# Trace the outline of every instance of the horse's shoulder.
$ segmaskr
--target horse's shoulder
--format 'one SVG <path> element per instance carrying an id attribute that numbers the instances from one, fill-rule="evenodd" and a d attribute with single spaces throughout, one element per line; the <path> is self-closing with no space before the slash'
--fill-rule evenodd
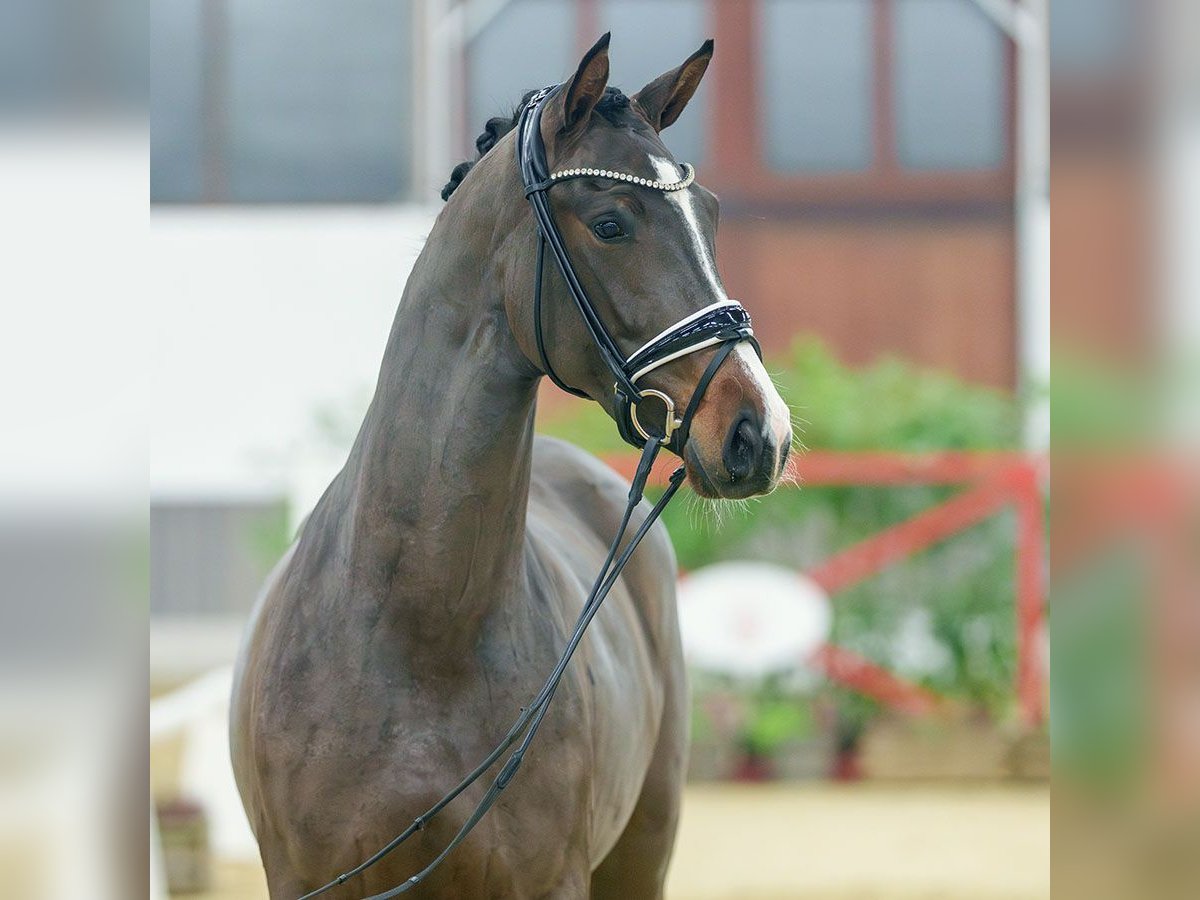
<path id="1" fill-rule="evenodd" d="M 592 454 L 567 441 L 543 435 L 537 435 L 534 442 L 533 455 L 533 469 L 535 477 L 543 486 L 590 489 L 620 500 L 623 506 L 630 485 L 619 474 Z"/>
<path id="2" fill-rule="evenodd" d="M 611 542 L 628 503 L 629 482 L 597 457 L 564 440 L 538 435 L 534 442 L 533 459 L 533 497 L 544 502 L 564 507 L 584 522 L 606 546 Z M 659 571 L 669 570 L 673 580 L 675 569 L 674 551 L 665 527 L 660 521 L 654 525 L 644 540 L 645 548 L 656 557 Z M 649 511 L 649 504 L 643 500 L 630 528 L 636 528 Z"/>

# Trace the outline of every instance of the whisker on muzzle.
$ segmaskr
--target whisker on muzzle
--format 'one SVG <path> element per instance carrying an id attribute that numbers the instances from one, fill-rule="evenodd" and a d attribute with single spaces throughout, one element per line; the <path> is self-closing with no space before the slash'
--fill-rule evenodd
<path id="1" fill-rule="evenodd" d="M 739 513 L 746 517 L 750 514 L 750 501 L 760 501 L 760 497 L 740 499 L 711 498 L 690 492 L 686 505 L 690 524 L 693 528 L 714 531 L 720 530 L 734 513 Z"/>
<path id="2" fill-rule="evenodd" d="M 803 440 L 804 426 L 811 424 L 808 420 L 799 414 L 799 405 L 789 402 L 784 395 L 777 378 L 774 374 L 768 372 L 768 376 L 777 393 L 783 401 L 788 411 L 790 434 L 789 452 L 779 475 L 779 484 L 801 485 L 802 481 L 798 467 L 794 465 L 787 464 L 800 454 L 808 452 L 809 448 Z"/>

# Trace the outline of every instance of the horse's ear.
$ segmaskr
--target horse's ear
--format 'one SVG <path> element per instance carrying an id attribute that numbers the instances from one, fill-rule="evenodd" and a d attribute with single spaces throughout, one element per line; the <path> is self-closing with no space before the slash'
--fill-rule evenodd
<path id="1" fill-rule="evenodd" d="M 696 91 L 712 57 L 715 41 L 709 39 L 678 68 L 665 73 L 642 88 L 632 99 L 640 108 L 651 125 L 659 132 L 671 125 L 679 116 Z"/>
<path id="2" fill-rule="evenodd" d="M 563 130 L 568 131 L 587 123 L 593 109 L 603 96 L 609 78 L 609 60 L 608 51 L 611 33 L 605 33 L 585 55 L 563 96 Z"/>

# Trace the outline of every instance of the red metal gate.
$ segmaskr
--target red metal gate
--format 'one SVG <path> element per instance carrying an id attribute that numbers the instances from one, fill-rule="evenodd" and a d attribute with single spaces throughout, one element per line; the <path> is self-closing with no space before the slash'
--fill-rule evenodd
<path id="1" fill-rule="evenodd" d="M 1023 720 L 1032 727 L 1044 721 L 1045 683 L 1043 636 L 1047 574 L 1042 489 L 1047 462 L 1042 458 L 1018 453 L 963 452 L 928 454 L 808 452 L 792 463 L 799 482 L 806 486 L 906 486 L 959 485 L 964 488 L 954 496 L 829 557 L 806 572 L 832 596 L 889 566 L 948 538 L 1011 506 L 1016 513 L 1015 596 L 1017 639 L 1016 693 Z M 830 679 L 847 685 L 890 706 L 913 713 L 931 713 L 943 706 L 945 700 L 847 649 L 828 643 L 812 659 Z M 631 454 L 609 459 L 610 464 L 627 477 L 631 477 L 638 459 Z M 664 465 L 654 473 L 658 483 L 664 483 L 670 468 Z"/>

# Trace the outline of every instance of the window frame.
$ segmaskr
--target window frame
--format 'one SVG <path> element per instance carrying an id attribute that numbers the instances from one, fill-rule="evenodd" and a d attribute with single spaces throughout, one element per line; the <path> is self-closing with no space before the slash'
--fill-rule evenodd
<path id="1" fill-rule="evenodd" d="M 197 150 L 196 189 L 172 196 L 155 196 L 152 182 L 150 201 L 152 207 L 221 207 L 268 208 L 281 205 L 313 208 L 342 206 L 380 208 L 417 202 L 420 188 L 420 151 L 418 132 L 415 128 L 401 138 L 401 144 L 407 144 L 407 154 L 392 157 L 393 170 L 398 177 L 399 191 L 368 197 L 273 198 L 249 196 L 234 187 L 236 150 L 230 111 L 231 99 L 236 88 L 231 75 L 233 46 L 237 39 L 228 3 L 215 0 L 197 0 L 198 43 Z M 421 99 L 417 94 L 420 84 L 423 47 L 417 7 L 413 5 L 407 9 L 408 28 L 400 33 L 400 38 L 409 42 L 404 69 L 408 84 L 401 86 L 409 95 L 411 121 L 416 124 Z M 151 146 L 151 181 L 153 177 L 154 158 Z"/>
<path id="2" fill-rule="evenodd" d="M 456 64 L 461 93 L 453 123 L 452 146 L 459 147 L 469 159 L 474 152 L 474 141 L 483 123 L 472 119 L 470 112 L 471 49 L 469 41 L 461 44 Z M 602 0 L 558 0 L 570 9 L 574 22 L 572 34 L 574 61 L 579 60 L 594 44 L 602 32 Z M 713 165 L 715 155 L 713 129 L 719 118 L 715 108 L 718 101 L 716 91 L 709 87 L 710 95 L 707 102 L 702 128 L 704 144 L 702 158 L 684 160 L 699 167 L 707 168 Z M 706 19 L 708 35 L 713 36 L 718 45 L 722 43 L 717 10 L 722 5 L 736 5 L 730 0 L 698 0 Z M 684 61 L 681 57 L 675 60 L 664 59 L 660 68 L 663 72 Z M 716 80 L 714 74 L 717 66 L 713 65 L 706 74 L 706 85 Z M 622 84 L 622 89 L 636 91 L 641 85 Z M 541 86 L 527 85 L 529 89 Z M 563 78 L 571 73 L 563 72 Z M 512 103 L 520 98 L 513 97 Z"/>
<path id="3" fill-rule="evenodd" d="M 927 205 L 972 204 L 984 206 L 1011 202 L 1015 177 L 1016 53 L 1011 41 L 1004 42 L 1005 114 L 1003 155 L 999 166 L 984 169 L 920 170 L 905 168 L 899 158 L 895 129 L 894 24 L 895 0 L 871 0 L 874 68 L 872 106 L 873 164 L 865 170 L 849 172 L 788 172 L 775 169 L 768 160 L 764 139 L 765 128 L 760 65 L 714 67 L 717 84 L 714 92 L 711 153 L 720 185 L 744 201 L 774 205 L 821 204 L 830 205 Z M 712 1 L 711 8 L 719 49 L 729 57 L 758 60 L 762 52 L 763 0 L 750 0 L 737 4 Z"/>

